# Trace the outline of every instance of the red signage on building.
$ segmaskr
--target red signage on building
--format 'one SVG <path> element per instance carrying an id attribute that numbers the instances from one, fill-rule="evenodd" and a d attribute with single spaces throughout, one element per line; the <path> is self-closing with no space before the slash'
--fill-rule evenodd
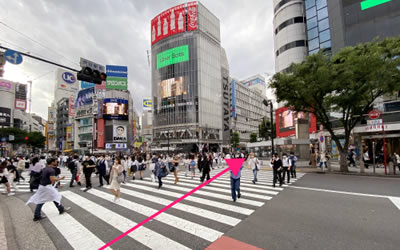
<path id="1" fill-rule="evenodd" d="M 17 109 L 24 110 L 25 112 L 27 105 L 27 104 L 26 100 L 15 99 L 15 108 Z"/>
<path id="2" fill-rule="evenodd" d="M 105 146 L 105 142 L 104 125 L 104 119 L 97 119 L 97 148 L 104 148 Z"/>
<path id="3" fill-rule="evenodd" d="M 380 117 L 380 112 L 377 110 L 371 110 L 368 114 L 369 118 L 372 119 L 376 119 Z"/>
<path id="4" fill-rule="evenodd" d="M 74 97 L 72 96 L 70 96 L 69 101 L 69 115 L 70 117 L 74 117 L 75 113 L 75 104 Z"/>
<path id="5" fill-rule="evenodd" d="M 151 43 L 152 45 L 161 40 L 172 35 L 186 31 L 185 28 L 186 21 L 185 12 L 185 3 L 171 8 L 164 11 L 151 20 Z M 187 4 L 188 11 L 188 30 L 197 30 L 197 2 L 191 2 Z M 189 17 L 189 6 L 191 11 L 191 17 Z M 189 21 L 190 19 L 191 25 L 189 25 Z"/>
<path id="6" fill-rule="evenodd" d="M 192 30 L 196 30 L 197 28 L 197 3 L 196 1 L 194 2 L 189 2 L 187 5 L 187 16 L 188 22 L 187 30 L 191 31 Z"/>
<path id="7" fill-rule="evenodd" d="M 275 111 L 276 133 L 277 137 L 288 137 L 296 134 L 295 127 L 295 120 L 298 119 L 307 119 L 306 115 L 308 115 L 309 123 L 309 134 L 317 132 L 317 123 L 316 118 L 314 114 L 309 114 L 302 112 L 297 112 L 293 111 L 286 107 L 283 107 L 276 110 Z"/>

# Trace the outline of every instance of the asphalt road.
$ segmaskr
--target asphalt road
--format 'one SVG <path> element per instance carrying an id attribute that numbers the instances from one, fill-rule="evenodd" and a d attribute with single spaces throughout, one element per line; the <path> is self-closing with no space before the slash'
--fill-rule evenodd
<path id="1" fill-rule="evenodd" d="M 398 234 L 400 230 L 400 210 L 387 198 L 372 197 L 340 193 L 323 192 L 326 190 L 335 190 L 354 193 L 400 196 L 400 179 L 375 177 L 346 176 L 334 174 L 307 174 L 292 186 L 295 187 L 307 187 L 323 190 L 319 191 L 287 188 L 271 201 L 226 234 L 228 236 L 265 249 L 395 249 L 399 249 L 400 241 Z"/>

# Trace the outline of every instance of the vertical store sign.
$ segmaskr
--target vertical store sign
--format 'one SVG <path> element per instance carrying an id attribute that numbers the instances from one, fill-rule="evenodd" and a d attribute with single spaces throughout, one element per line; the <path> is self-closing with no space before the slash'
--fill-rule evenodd
<path id="1" fill-rule="evenodd" d="M 69 115 L 70 117 L 74 117 L 75 113 L 75 101 L 74 96 L 70 96 L 69 99 Z"/>
<path id="2" fill-rule="evenodd" d="M 189 31 L 193 30 L 197 30 L 197 2 L 195 1 L 193 2 L 191 2 L 187 3 L 187 15 L 188 23 L 187 30 Z"/>
<path id="3" fill-rule="evenodd" d="M 97 148 L 104 148 L 105 144 L 104 125 L 104 119 L 98 119 L 97 122 Z"/>
<path id="4" fill-rule="evenodd" d="M 127 90 L 128 88 L 127 80 L 128 72 L 127 66 L 106 65 L 106 72 L 107 76 L 106 85 L 106 89 L 112 89 Z"/>
<path id="5" fill-rule="evenodd" d="M 235 80 L 232 80 L 232 117 L 235 118 L 236 118 L 236 84 Z"/>
<path id="6" fill-rule="evenodd" d="M 230 101 L 229 82 L 229 78 L 227 77 L 223 77 L 223 84 L 222 88 L 223 98 L 223 137 L 224 143 L 229 143 L 230 133 L 230 125 L 231 121 L 230 116 L 231 118 L 230 109 Z"/>

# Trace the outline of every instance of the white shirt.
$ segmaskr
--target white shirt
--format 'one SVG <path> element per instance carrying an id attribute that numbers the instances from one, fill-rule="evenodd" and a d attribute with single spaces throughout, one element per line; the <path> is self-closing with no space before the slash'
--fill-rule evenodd
<path id="1" fill-rule="evenodd" d="M 291 166 L 291 160 L 287 157 L 283 157 L 282 162 L 283 167 L 287 167 Z"/>
<path id="2" fill-rule="evenodd" d="M 254 158 L 250 158 L 249 160 L 249 164 L 252 170 L 254 170 L 256 168 L 256 164 L 259 164 L 259 162 L 257 158 L 255 156 Z"/>

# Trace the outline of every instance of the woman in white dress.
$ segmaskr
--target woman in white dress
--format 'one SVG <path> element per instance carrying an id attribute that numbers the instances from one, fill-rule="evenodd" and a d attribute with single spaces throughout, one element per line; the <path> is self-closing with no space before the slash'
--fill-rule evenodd
<path id="1" fill-rule="evenodd" d="M 110 172 L 110 178 L 111 182 L 110 186 L 110 190 L 115 197 L 114 198 L 114 202 L 119 201 L 120 199 L 120 185 L 123 180 L 122 171 L 123 173 L 123 168 L 121 164 L 121 161 L 119 157 L 116 157 L 114 164 Z"/>

